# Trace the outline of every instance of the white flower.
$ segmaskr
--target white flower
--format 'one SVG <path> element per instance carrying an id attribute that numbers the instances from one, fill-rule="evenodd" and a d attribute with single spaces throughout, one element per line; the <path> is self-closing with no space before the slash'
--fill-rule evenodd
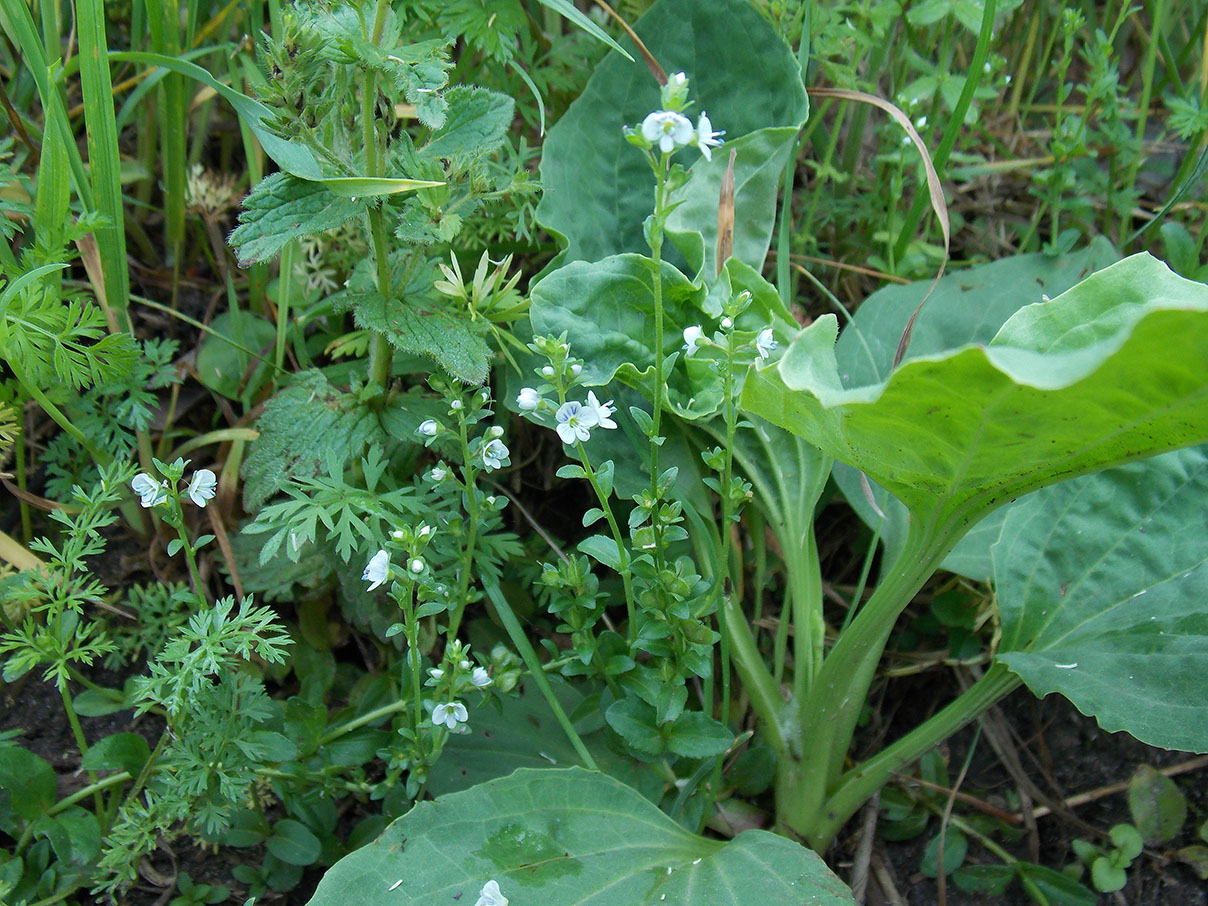
<path id="1" fill-rule="evenodd" d="M 571 365 L 571 372 L 573 376 L 578 377 L 582 373 L 583 367 L 581 364 L 576 363 Z"/>
<path id="2" fill-rule="evenodd" d="M 485 470 L 489 472 L 502 468 L 509 455 L 509 451 L 502 441 L 496 438 L 491 440 L 482 447 L 481 454 Z"/>
<path id="3" fill-rule="evenodd" d="M 473 685 L 479 688 L 483 688 L 491 684 L 491 679 L 487 671 L 483 667 L 479 666 L 474 668 L 471 678 Z"/>
<path id="4" fill-rule="evenodd" d="M 480 896 L 474 906 L 508 906 L 509 902 L 508 898 L 504 897 L 501 892 L 498 883 L 492 879 L 487 882 L 483 887 L 481 891 Z"/>
<path id="5" fill-rule="evenodd" d="M 417 575 L 423 572 L 424 568 L 424 562 L 420 558 L 415 558 L 409 561 L 408 567 L 411 572 L 412 573 Z"/>
<path id="6" fill-rule="evenodd" d="M 195 505 L 204 508 L 207 501 L 213 498 L 216 493 L 216 477 L 214 472 L 208 469 L 201 469 L 194 473 L 187 490 L 188 495 Z"/>
<path id="7" fill-rule="evenodd" d="M 500 438 L 504 435 L 504 431 L 502 427 L 496 425 L 491 427 L 486 431 L 486 436 L 491 439 Z"/>
<path id="8" fill-rule="evenodd" d="M 362 579 L 371 583 L 367 591 L 372 591 L 386 582 L 389 577 L 390 567 L 389 554 L 384 550 L 379 550 L 371 559 L 363 572 Z"/>
<path id="9" fill-rule="evenodd" d="M 416 537 L 420 538 L 420 539 L 428 537 L 433 531 L 432 527 L 426 524 L 421 524 L 416 533 Z"/>
<path id="10" fill-rule="evenodd" d="M 599 421 L 595 408 L 587 408 L 577 401 L 567 401 L 556 411 L 556 419 L 558 423 L 556 430 L 561 440 L 567 444 L 574 444 L 576 440 L 585 441 L 589 439 L 590 433 L 589 429 L 597 425 Z"/>
<path id="11" fill-rule="evenodd" d="M 433 419 L 427 419 L 418 426 L 417 433 L 423 436 L 433 437 L 438 433 L 439 427 L 438 423 Z"/>
<path id="12" fill-rule="evenodd" d="M 458 702 L 454 701 L 446 704 L 438 704 L 432 711 L 432 721 L 434 726 L 444 725 L 450 730 L 455 729 L 458 723 L 467 721 L 468 713 L 464 705 Z"/>
<path id="13" fill-rule="evenodd" d="M 720 325 L 723 330 L 728 330 L 733 327 L 733 322 L 731 318 L 727 316 L 722 318 Z"/>
<path id="14" fill-rule="evenodd" d="M 774 338 L 772 328 L 766 328 L 758 334 L 755 342 L 756 350 L 761 359 L 767 359 L 771 351 L 775 350 L 778 344 Z"/>
<path id="15" fill-rule="evenodd" d="M 521 390 L 517 397 L 517 406 L 522 411 L 535 411 L 539 406 L 542 398 L 536 389 L 529 387 L 521 388 Z"/>
<path id="16" fill-rule="evenodd" d="M 595 412 L 597 420 L 598 427 L 609 429 L 614 429 L 618 426 L 611 417 L 616 410 L 611 399 L 603 404 L 598 400 L 593 392 L 589 391 L 588 396 L 587 407 Z"/>
<path id="17" fill-rule="evenodd" d="M 555 370 L 551 365 L 547 365 L 542 367 L 541 372 L 544 377 L 549 378 L 553 378 L 555 374 Z"/>
<path id="18" fill-rule="evenodd" d="M 448 476 L 448 470 L 442 465 L 438 465 L 431 469 L 428 474 L 428 478 L 434 482 L 441 482 Z"/>
<path id="19" fill-rule="evenodd" d="M 703 110 L 698 121 L 696 133 L 696 145 L 706 160 L 711 160 L 711 148 L 720 146 L 722 142 L 720 137 L 725 131 L 713 131 L 711 122 Z"/>
<path id="20" fill-rule="evenodd" d="M 439 668 L 430 668 L 428 672 L 434 680 L 439 680 L 443 677 L 444 673 L 443 669 Z"/>
<path id="21" fill-rule="evenodd" d="M 652 144 L 657 144 L 660 150 L 665 153 L 673 150 L 677 147 L 686 146 L 692 142 L 694 133 L 691 122 L 681 114 L 671 111 L 657 111 L 648 115 L 644 120 L 641 127 L 642 137 Z"/>
<path id="22" fill-rule="evenodd" d="M 131 487 L 140 497 L 140 505 L 145 508 L 151 508 L 167 500 L 166 483 L 160 482 L 147 473 L 139 473 L 131 480 Z"/>
<path id="23" fill-rule="evenodd" d="M 695 351 L 698 345 L 704 338 L 704 334 L 702 328 L 698 325 L 693 325 L 684 329 L 683 336 L 685 342 L 683 348 L 689 357 Z"/>

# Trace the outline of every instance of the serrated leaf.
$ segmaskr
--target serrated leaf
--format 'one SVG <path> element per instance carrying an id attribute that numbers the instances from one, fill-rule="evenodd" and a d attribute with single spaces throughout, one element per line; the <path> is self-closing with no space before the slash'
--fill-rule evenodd
<path id="1" fill-rule="evenodd" d="M 338 862 L 322 880 L 309 906 L 334 906 L 355 900 L 364 906 L 416 906 L 457 901 L 472 905 L 490 879 L 512 903 L 540 903 L 544 906 L 656 906 L 667 903 L 691 903 L 696 906 L 765 906 L 772 903 L 809 903 L 813 906 L 836 906 L 853 903 L 848 891 L 812 851 L 764 831 L 747 831 L 727 843 L 687 833 L 633 789 L 601 774 L 575 769 L 518 770 L 510 776 L 415 806 L 406 816 L 394 822 L 378 840 Z"/>
<path id="2" fill-rule="evenodd" d="M 291 239 L 323 232 L 340 226 L 365 211 L 365 205 L 334 193 L 321 184 L 277 172 L 261 180 L 244 200 L 238 218 L 239 224 L 230 235 L 228 241 L 235 250 L 242 267 L 273 258 Z"/>
<path id="3" fill-rule="evenodd" d="M 505 95 L 482 88 L 467 86 L 456 86 L 445 92 L 444 97 L 448 105 L 448 112 L 444 123 L 419 150 L 420 155 L 430 158 L 451 158 L 466 155 L 478 155 L 492 153 L 503 143 L 513 118 L 515 105 L 513 99 Z"/>
<path id="4" fill-rule="evenodd" d="M 487 380 L 491 350 L 481 335 L 468 319 L 451 313 L 441 304 L 429 299 L 413 306 L 394 299 L 387 300 L 378 292 L 349 293 L 344 296 L 344 301 L 352 306 L 357 324 L 382 334 L 398 350 L 432 359 L 456 379 L 473 386 L 481 385 Z"/>
<path id="5" fill-rule="evenodd" d="M 654 177 L 642 154 L 624 139 L 622 126 L 636 126 L 659 105 L 658 87 L 644 65 L 611 52 L 593 73 L 585 89 L 549 133 L 544 146 L 540 174 L 545 191 L 538 209 L 537 220 L 567 243 L 565 260 L 598 260 L 610 255 L 646 249 L 641 227 L 652 206 Z M 714 126 L 732 140 L 767 127 L 789 127 L 785 134 L 790 143 L 807 114 L 808 105 L 795 56 L 756 9 L 742 0 L 716 0 L 707 4 L 689 0 L 659 0 L 634 25 L 635 31 L 668 73 L 683 69 L 690 78 L 694 110 L 707 112 Z M 764 224 L 766 197 L 757 202 L 739 193 L 735 206 L 756 222 Z M 725 146 L 714 152 L 714 161 L 724 168 L 728 153 Z M 678 159 L 689 165 L 696 151 L 680 152 Z M 710 220 L 716 222 L 716 193 Z"/>
<path id="6" fill-rule="evenodd" d="M 1048 488 L 1018 502 L 1004 522 L 1001 540 L 993 547 L 994 577 L 1003 628 L 997 657 L 1039 696 L 1057 690 L 1109 731 L 1124 729 L 1151 745 L 1194 751 L 1208 751 L 1208 715 L 1202 705 L 1208 697 L 1208 617 L 1201 603 L 1208 597 L 1208 547 L 1203 502 L 1208 496 L 1208 446 L 1178 451 Z"/>

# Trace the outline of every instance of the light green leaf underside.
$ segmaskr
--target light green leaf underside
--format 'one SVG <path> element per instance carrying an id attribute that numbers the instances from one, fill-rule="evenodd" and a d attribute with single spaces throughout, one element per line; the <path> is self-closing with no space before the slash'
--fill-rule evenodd
<path id="1" fill-rule="evenodd" d="M 615 254 L 646 249 L 641 227 L 651 208 L 655 180 L 641 152 L 623 139 L 622 126 L 636 126 L 659 105 L 658 85 L 644 65 L 611 52 L 594 72 L 582 94 L 549 133 L 542 153 L 541 178 L 545 191 L 537 213 L 538 222 L 567 241 L 565 260 L 597 260 Z M 759 12 L 744 0 L 660 0 L 635 24 L 635 30 L 667 73 L 684 70 L 691 80 L 692 116 L 707 112 L 714 126 L 732 140 L 767 127 L 787 127 L 793 136 L 807 115 L 808 105 L 795 57 Z M 739 193 L 737 200 L 739 218 L 752 215 L 756 202 Z M 714 151 L 714 164 L 724 168 L 729 153 L 724 146 Z M 687 167 L 697 151 L 681 151 L 676 158 Z M 716 223 L 716 192 L 708 223 Z M 783 136 L 769 134 L 760 141 L 783 141 Z"/>
<path id="2" fill-rule="evenodd" d="M 1038 695 L 1059 691 L 1108 731 L 1125 730 L 1150 745 L 1179 750 L 1208 751 L 1208 539 L 1208 448 L 1200 445 L 1047 488 L 1018 502 L 1010 511 L 992 554 L 1003 632 L 997 656 Z"/>
<path id="3" fill-rule="evenodd" d="M 484 883 L 493 879 L 511 903 L 547 906 L 660 906 L 671 903 L 698 906 L 766 906 L 773 904 L 824 906 L 853 903 L 849 894 L 816 854 L 784 838 L 760 831 L 747 831 L 727 843 L 689 834 L 628 786 L 598 773 L 573 769 L 519 770 L 510 776 L 420 804 L 390 826 L 377 841 L 342 859 L 327 873 L 310 902 L 311 906 L 336 906 L 354 902 L 366 906 L 447 906 L 452 903 L 475 904 Z"/>
<path id="4" fill-rule="evenodd" d="M 1000 504 L 1057 481 L 1208 440 L 1208 287 L 1178 277 L 1144 253 L 1104 269 L 1050 302 L 1026 307 L 1011 317 L 988 347 L 970 347 L 905 362 L 885 384 L 844 389 L 832 349 L 838 324 L 828 315 L 801 332 L 779 364 L 749 376 L 742 401 L 748 409 L 797 433 L 876 480 L 920 518 L 946 522 L 955 536 Z"/>
<path id="5" fill-rule="evenodd" d="M 923 307 L 915 324 L 906 359 L 935 355 L 968 344 L 988 344 L 1007 319 L 1019 309 L 1040 300 L 1043 296 L 1056 297 L 1087 275 L 1118 260 L 1119 255 L 1109 241 L 1097 238 L 1085 249 L 1056 258 L 1042 254 L 1020 255 L 955 272 L 943 278 Z M 880 383 L 887 379 L 899 338 L 910 316 L 931 286 L 930 279 L 902 286 L 887 286 L 868 297 L 858 308 L 851 323 L 843 327 L 834 351 L 843 386 L 852 387 Z M 943 568 L 982 581 L 991 574 L 990 547 L 997 538 L 1006 510 L 1002 509 L 978 523 L 943 561 Z M 882 488 L 873 485 L 873 496 L 885 518 L 880 537 L 886 549 L 886 561 L 891 563 L 906 533 L 907 509 Z M 876 527 L 882 520 L 868 500 L 858 469 L 836 462 L 833 476 L 849 502 L 869 527 Z"/>

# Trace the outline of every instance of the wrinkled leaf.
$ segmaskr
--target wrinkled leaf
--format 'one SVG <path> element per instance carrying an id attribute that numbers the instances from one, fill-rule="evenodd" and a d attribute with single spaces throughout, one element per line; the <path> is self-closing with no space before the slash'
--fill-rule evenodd
<path id="1" fill-rule="evenodd" d="M 520 770 L 507 777 L 417 805 L 405 816 L 394 822 L 378 840 L 341 860 L 328 871 L 310 902 L 311 906 L 335 906 L 353 902 L 367 906 L 402 906 L 459 902 L 473 906 L 486 882 L 495 880 L 502 895 L 515 904 L 539 903 L 543 906 L 659 906 L 666 903 L 691 903 L 695 906 L 763 906 L 776 903 L 836 906 L 854 901 L 816 854 L 782 837 L 751 829 L 726 842 L 703 838 L 682 829 L 634 790 L 602 774 L 572 769 Z"/>
<path id="2" fill-rule="evenodd" d="M 336 228 L 362 213 L 366 206 L 349 198 L 337 195 L 321 184 L 277 172 L 261 180 L 244 200 L 238 218 L 239 224 L 230 235 L 229 242 L 237 253 L 241 267 L 271 259 L 292 239 Z"/>
<path id="3" fill-rule="evenodd" d="M 448 106 L 448 113 L 444 123 L 419 150 L 420 154 L 430 158 L 452 158 L 457 156 L 487 154 L 497 149 L 503 142 L 513 118 L 515 104 L 511 97 L 485 89 L 467 86 L 457 86 L 444 93 Z"/>

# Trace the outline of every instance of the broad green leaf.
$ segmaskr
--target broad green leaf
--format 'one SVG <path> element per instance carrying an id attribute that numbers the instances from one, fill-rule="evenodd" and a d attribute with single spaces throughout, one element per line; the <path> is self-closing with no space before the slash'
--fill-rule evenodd
<path id="1" fill-rule="evenodd" d="M 12 795 L 12 809 L 21 818 L 32 819 L 39 817 L 54 803 L 57 791 L 57 778 L 51 765 L 36 754 L 18 746 L 2 746 L 0 750 L 0 789 L 7 789 Z"/>
<path id="2" fill-rule="evenodd" d="M 1208 439 L 1208 287 L 1178 277 L 1144 253 L 1102 270 L 1052 301 L 1029 306 L 1011 317 L 988 346 L 972 346 L 906 361 L 882 384 L 844 388 L 834 355 L 837 321 L 827 314 L 802 331 L 781 360 L 748 376 L 743 398 L 745 408 L 795 432 L 842 461 L 862 470 L 905 504 L 921 525 L 933 527 L 940 557 L 970 527 L 1000 504 L 1048 484 Z"/>
<path id="3" fill-rule="evenodd" d="M 264 150 L 283 171 L 301 179 L 322 183 L 333 193 L 352 197 L 386 195 L 445 184 L 441 182 L 400 178 L 380 178 L 342 175 L 338 176 L 325 172 L 309 147 L 301 143 L 285 139 L 275 134 L 269 125 L 274 117 L 273 111 L 262 103 L 213 78 L 209 72 L 193 63 L 159 54 L 142 52 L 122 52 L 109 54 L 110 61 L 130 62 L 165 68 L 187 76 L 212 89 L 227 100 L 254 134 Z"/>
<path id="4" fill-rule="evenodd" d="M 1130 780 L 1128 793 L 1129 809 L 1136 830 L 1147 843 L 1168 843 L 1178 835 L 1187 816 L 1187 801 L 1180 789 L 1170 778 L 1148 765 L 1141 765 Z M 1131 859 L 1141 851 L 1138 844 L 1137 852 L 1129 854 Z"/>
<path id="5" fill-rule="evenodd" d="M 451 736 L 429 776 L 428 788 L 437 797 L 507 775 L 519 768 L 566 767 L 583 763 L 557 721 L 535 683 L 526 682 L 519 696 L 477 706 L 468 701 L 470 733 Z M 603 734 L 590 732 L 594 727 L 577 720 L 575 728 L 603 771 L 624 781 L 637 781 L 632 761 L 614 753 L 604 744 Z M 581 708 L 592 706 L 579 691 L 555 675 L 550 682 L 566 714 L 572 715 Z M 592 715 L 599 730 L 598 705 Z M 657 793 L 661 795 L 663 785 L 659 781 Z"/>
<path id="6" fill-rule="evenodd" d="M 942 836 L 943 842 L 943 871 L 945 875 L 950 875 L 963 864 L 968 846 L 967 838 L 957 827 L 948 826 Z M 928 842 L 920 863 L 919 869 L 925 876 L 934 878 L 938 876 L 940 866 L 939 857 L 941 835 L 938 834 Z"/>
<path id="7" fill-rule="evenodd" d="M 264 842 L 268 851 L 283 862 L 292 865 L 305 866 L 313 864 L 319 857 L 322 845 L 318 838 L 301 822 L 291 819 L 283 819 L 275 824 L 273 834 Z"/>
<path id="8" fill-rule="evenodd" d="M 481 335 L 472 327 L 468 318 L 456 315 L 432 299 L 413 304 L 395 299 L 388 300 L 378 292 L 343 293 L 343 301 L 352 307 L 357 325 L 380 333 L 399 351 L 432 359 L 458 380 L 474 386 L 481 385 L 486 381 L 491 350 Z"/>
<path id="9" fill-rule="evenodd" d="M 1109 731 L 1124 730 L 1153 746 L 1208 752 L 1208 670 L 1208 614 L 1202 605 L 1208 594 L 1208 523 L 1203 502 L 1208 498 L 1208 449 L 1202 445 L 1051 487 L 1018 502 L 1004 522 L 1001 540 L 991 549 L 1003 632 L 997 656 L 1039 696 L 1058 691 Z"/>
<path id="10" fill-rule="evenodd" d="M 121 698 L 114 698 L 100 691 L 86 688 L 73 698 L 73 706 L 78 714 L 82 716 L 95 717 L 107 715 L 132 707 L 131 703 Z"/>
<path id="11" fill-rule="evenodd" d="M 271 259 L 292 239 L 333 229 L 362 213 L 366 205 L 336 194 L 323 185 L 278 172 L 261 180 L 244 200 L 238 218 L 239 224 L 228 238 L 243 267 Z"/>
<path id="12" fill-rule="evenodd" d="M 600 563 L 614 570 L 619 570 L 621 565 L 620 554 L 616 542 L 613 538 L 603 535 L 594 535 L 585 539 L 578 544 L 577 549 L 591 557 Z"/>
<path id="13" fill-rule="evenodd" d="M 137 776 L 150 755 L 150 748 L 145 738 L 138 733 L 115 733 L 102 739 L 88 750 L 81 762 L 81 768 L 85 770 L 118 770 L 125 771 L 133 776 Z"/>
<path id="14" fill-rule="evenodd" d="M 919 313 L 906 356 L 907 360 L 934 355 L 969 344 L 987 344 L 1014 312 L 1047 296 L 1056 297 L 1090 273 L 1119 260 L 1112 244 L 1100 237 L 1083 250 L 1056 258 L 1042 254 L 1020 255 L 951 273 L 942 279 Z M 899 339 L 911 314 L 927 294 L 931 280 L 879 289 L 860 304 L 851 322 L 841 330 L 834 354 L 844 386 L 853 387 L 885 382 Z M 943 562 L 943 568 L 977 580 L 987 579 L 992 568 L 988 549 L 997 539 L 1006 510 L 991 515 L 973 527 Z M 886 550 L 886 562 L 892 562 L 906 533 L 907 509 L 883 489 L 872 484 L 873 498 L 886 518 L 880 536 Z M 838 462 L 834 469 L 835 480 L 854 509 L 869 526 L 875 528 L 882 520 L 868 499 L 859 470 Z"/>
<path id="15" fill-rule="evenodd" d="M 100 854 L 102 836 L 100 826 L 95 815 L 79 806 L 71 806 L 52 817 L 43 814 L 33 825 L 33 836 L 47 838 L 61 863 L 79 865 L 88 865 Z"/>
<path id="16" fill-rule="evenodd" d="M 720 754 L 726 751 L 734 741 L 734 734 L 724 725 L 703 712 L 695 711 L 684 711 L 677 717 L 667 733 L 667 749 L 676 754 L 691 758 L 703 758 Z"/>
<path id="17" fill-rule="evenodd" d="M 202 340 L 197 356 L 198 379 L 207 388 L 230 399 L 238 400 L 248 389 L 245 378 L 252 382 L 250 386 L 255 386 L 255 369 L 250 370 L 254 361 L 253 354 L 262 358 L 268 354 L 276 337 L 276 330 L 272 323 L 257 315 L 246 311 L 226 311 L 214 318 Z"/>
<path id="18" fill-rule="evenodd" d="M 638 752 L 650 756 L 657 756 L 665 750 L 666 743 L 657 726 L 655 709 L 644 702 L 634 698 L 628 697 L 614 702 L 605 713 L 605 718 L 610 727 L 620 735 L 628 745 Z"/>
<path id="19" fill-rule="evenodd" d="M 507 777 L 415 806 L 408 814 L 393 823 L 376 842 L 346 857 L 329 870 L 310 901 L 311 906 L 335 906 L 353 902 L 367 906 L 424 906 L 457 902 L 473 906 L 487 882 L 493 880 L 510 903 L 549 906 L 660 906 L 671 903 L 699 906 L 762 906 L 779 903 L 836 906 L 853 903 L 848 891 L 813 852 L 779 836 L 752 829 L 727 842 L 702 838 L 682 829 L 634 790 L 602 774 L 574 769 L 519 770 Z"/>
<path id="20" fill-rule="evenodd" d="M 796 58 L 767 21 L 746 0 L 660 0 L 634 25 L 637 33 L 667 73 L 683 70 L 689 76 L 694 112 L 705 111 L 730 141 L 767 127 L 783 127 L 751 144 L 743 153 L 744 185 L 735 197 L 740 219 L 751 217 L 753 224 L 764 224 L 766 198 L 751 179 L 744 174 L 759 167 L 756 154 L 784 154 L 776 143 L 790 144 L 809 110 Z M 654 177 L 642 153 L 623 139 L 622 126 L 636 127 L 659 106 L 659 87 L 644 64 L 610 53 L 595 71 L 580 97 L 551 129 L 545 143 L 540 172 L 545 193 L 538 208 L 537 221 L 567 242 L 565 260 L 598 260 L 615 254 L 646 249 L 641 228 L 653 205 Z M 716 229 L 716 193 L 707 224 L 691 223 L 691 229 Z M 729 153 L 725 145 L 714 151 L 714 165 L 724 169 Z M 687 166 L 699 152 L 684 149 L 676 158 Z M 759 268 L 763 260 L 747 262 Z M 744 250 L 748 248 L 744 226 Z"/>
<path id="21" fill-rule="evenodd" d="M 514 101 L 508 96 L 485 89 L 467 86 L 458 86 L 448 90 L 444 96 L 448 104 L 448 113 L 444 123 L 419 150 L 420 154 L 430 158 L 452 158 L 457 156 L 486 154 L 495 150 L 502 144 L 513 119 Z"/>

